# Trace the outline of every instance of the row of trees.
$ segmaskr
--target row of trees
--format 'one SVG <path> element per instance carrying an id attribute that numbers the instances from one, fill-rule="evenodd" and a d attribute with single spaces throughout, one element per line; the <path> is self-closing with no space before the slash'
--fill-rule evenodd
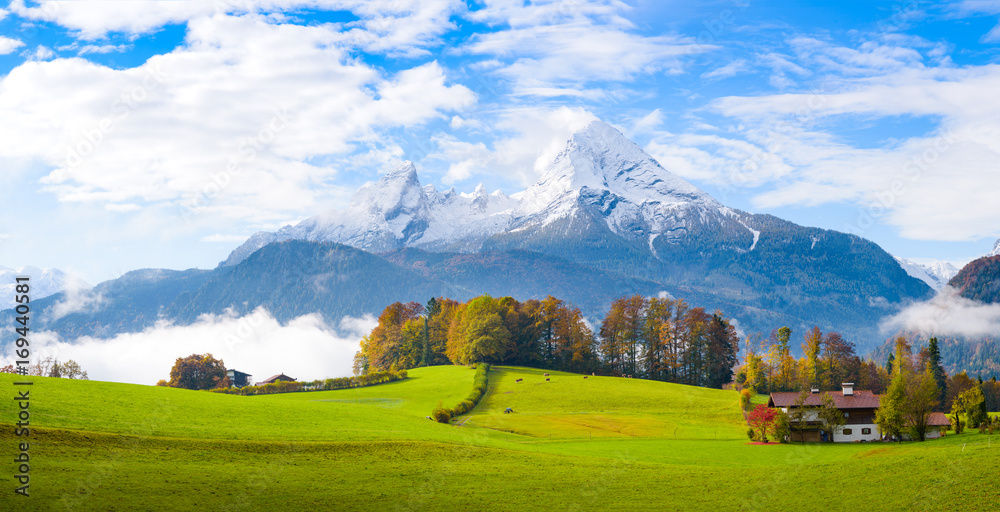
<path id="1" fill-rule="evenodd" d="M 385 371 L 356 376 L 324 379 L 304 382 L 292 381 L 278 381 L 261 385 L 237 387 L 217 387 L 210 390 L 213 392 L 246 396 L 306 391 L 318 391 L 335 390 L 369 386 L 402 380 L 408 377 L 406 369 L 398 371 Z"/>
<path id="2" fill-rule="evenodd" d="M 940 404 L 944 391 L 943 383 L 946 377 L 940 363 L 940 357 L 913 357 L 911 344 L 905 337 L 898 337 L 896 341 L 896 348 L 891 365 L 887 363 L 887 370 L 891 371 L 891 381 L 885 392 L 881 395 L 875 421 L 882 433 L 901 440 L 904 433 L 912 439 L 923 441 L 928 430 L 931 413 L 935 412 Z M 936 339 L 932 345 L 936 351 Z"/>
<path id="3" fill-rule="evenodd" d="M 88 380 L 88 374 L 76 361 L 72 360 L 61 362 L 57 359 L 53 357 L 47 357 L 28 367 L 28 375 L 73 379 Z M 12 364 L 0 367 L 0 373 L 17 373 L 17 368 Z"/>
<path id="4" fill-rule="evenodd" d="M 637 377 L 719 388 L 732 379 L 732 369 L 738 361 L 739 339 L 733 326 L 720 313 L 708 314 L 703 308 L 691 307 L 681 300 L 635 296 L 615 299 L 596 336 L 579 310 L 552 296 L 520 302 L 510 297 L 495 298 L 484 294 L 463 304 L 447 298 L 431 299 L 426 306 L 414 302 L 392 304 L 384 310 L 375 329 L 361 341 L 361 350 L 355 355 L 355 374 L 449 363 L 468 364 L 475 362 L 530 366 L 583 373 L 597 373 Z"/>
<path id="5" fill-rule="evenodd" d="M 830 390 L 836 389 L 842 382 L 855 382 L 862 388 L 878 393 L 885 389 L 889 379 L 883 368 L 870 361 L 864 361 L 856 355 L 854 344 L 835 332 L 823 333 L 817 326 L 803 335 L 801 346 L 802 357 L 797 359 L 792 356 L 792 330 L 786 326 L 775 330 L 766 339 L 757 332 L 746 339 L 744 364 L 737 373 L 737 383 L 761 394 L 781 391 L 795 391 L 811 388 Z"/>

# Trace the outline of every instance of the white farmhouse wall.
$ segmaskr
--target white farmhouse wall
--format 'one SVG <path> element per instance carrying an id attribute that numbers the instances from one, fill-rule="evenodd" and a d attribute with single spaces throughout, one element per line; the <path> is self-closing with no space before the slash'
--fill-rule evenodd
<path id="1" fill-rule="evenodd" d="M 834 431 L 834 442 L 841 442 L 877 441 L 881 438 L 877 426 L 873 424 L 855 424 L 853 425 L 846 425 L 842 427 L 837 427 Z M 862 434 L 862 428 L 870 428 L 870 434 Z M 853 432 L 849 435 L 843 434 L 845 428 Z"/>

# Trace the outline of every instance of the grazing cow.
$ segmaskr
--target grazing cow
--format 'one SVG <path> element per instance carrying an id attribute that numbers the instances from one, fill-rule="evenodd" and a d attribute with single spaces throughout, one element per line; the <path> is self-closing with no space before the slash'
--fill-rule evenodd
<path id="1" fill-rule="evenodd" d="M 548 377 L 550 374 L 549 373 L 545 373 L 542 375 Z"/>
<path id="2" fill-rule="evenodd" d="M 587 379 L 589 377 L 585 375 L 584 374 L 584 379 Z"/>
<path id="3" fill-rule="evenodd" d="M 544 379 L 547 381 L 550 381 L 550 379 L 548 378 Z"/>
<path id="4" fill-rule="evenodd" d="M 524 379 L 521 378 L 519 378 L 515 380 L 517 381 L 515 382 L 520 382 Z"/>
<path id="5" fill-rule="evenodd" d="M 514 413 L 512 412 L 514 412 L 512 408 L 509 407 L 504 410 L 504 414 Z"/>

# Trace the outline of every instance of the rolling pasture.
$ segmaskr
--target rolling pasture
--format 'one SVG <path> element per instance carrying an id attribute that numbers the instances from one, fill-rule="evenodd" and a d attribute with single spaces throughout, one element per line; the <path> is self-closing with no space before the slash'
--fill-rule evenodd
<path id="1" fill-rule="evenodd" d="M 790 507 L 800 510 L 889 510 L 992 509 L 1000 498 L 1000 437 L 969 433 L 924 443 L 749 446 L 734 392 L 647 381 L 503 367 L 491 371 L 489 393 L 471 413 L 446 426 L 426 419 L 438 402 L 450 407 L 468 395 L 474 371 L 457 365 L 410 370 L 410 379 L 366 388 L 247 397 L 124 384 L 37 378 L 31 390 L 31 497 L 15 496 L 12 478 L 0 495 L 0 510 L 437 510 L 449 509 L 538 510 L 771 510 Z M 0 406 L 0 452 L 13 455 L 20 440 L 13 435 L 16 402 L 7 399 Z M 11 376 L 0 373 L 0 386 L 14 390 Z"/>

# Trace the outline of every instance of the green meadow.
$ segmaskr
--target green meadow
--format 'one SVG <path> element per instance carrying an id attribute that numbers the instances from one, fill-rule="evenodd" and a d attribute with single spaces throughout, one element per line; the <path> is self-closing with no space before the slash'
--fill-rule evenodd
<path id="1" fill-rule="evenodd" d="M 491 370 L 489 392 L 471 413 L 444 425 L 426 419 L 435 405 L 453 406 L 470 392 L 474 369 L 446 366 L 411 370 L 407 380 L 363 388 L 247 397 L 156 387 L 35 377 L 31 392 L 31 497 L 14 495 L 14 456 L 21 438 L 13 436 L 17 402 L 5 399 L 0 407 L 0 452 L 6 461 L 0 510 L 436 510 L 941 510 L 945 509 L 992 510 L 1000 498 L 1000 437 L 968 432 L 922 443 L 748 445 L 736 393 L 657 382 L 504 367 Z M 14 397 L 13 376 L 0 373 L 0 385 Z"/>

